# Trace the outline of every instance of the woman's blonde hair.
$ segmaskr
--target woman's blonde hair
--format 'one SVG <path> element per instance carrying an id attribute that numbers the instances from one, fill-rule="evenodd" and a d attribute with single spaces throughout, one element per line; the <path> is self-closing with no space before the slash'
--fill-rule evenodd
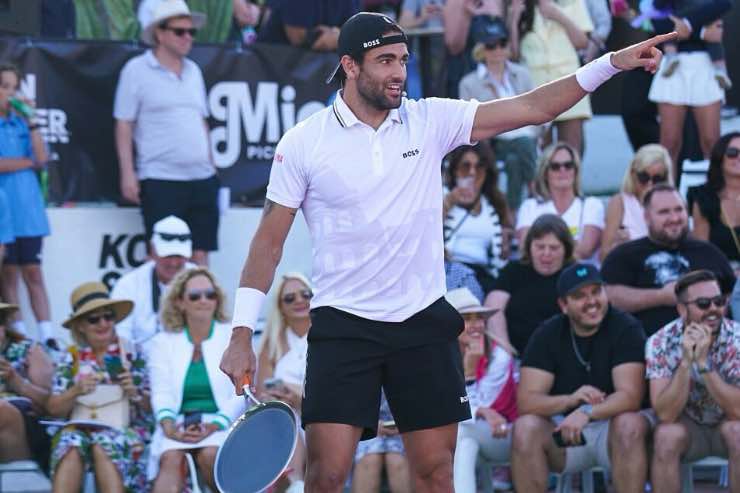
<path id="1" fill-rule="evenodd" d="M 280 357 L 288 351 L 287 338 L 285 333 L 288 326 L 284 316 L 280 308 L 281 299 L 285 285 L 290 280 L 296 280 L 304 284 L 307 289 L 311 290 L 311 285 L 308 279 L 302 274 L 298 272 L 289 272 L 282 276 L 269 303 L 269 309 L 264 331 L 261 338 L 258 354 L 266 351 L 270 361 L 275 364 Z"/>
<path id="2" fill-rule="evenodd" d="M 178 307 L 176 303 L 184 297 L 186 284 L 192 279 L 199 276 L 203 276 L 209 279 L 217 295 L 217 302 L 214 314 L 214 319 L 220 322 L 226 321 L 225 305 L 226 299 L 224 292 L 217 282 L 214 275 L 206 268 L 199 267 L 185 270 L 176 276 L 167 290 L 165 298 L 161 310 L 161 319 L 165 330 L 169 332 L 178 332 L 182 330 L 186 324 L 185 314 Z"/>
<path id="3" fill-rule="evenodd" d="M 581 162 L 579 153 L 569 144 L 565 142 L 559 141 L 544 149 L 540 158 L 537 173 L 535 180 L 535 194 L 541 201 L 546 201 L 551 199 L 551 195 L 547 179 L 547 172 L 552 158 L 557 151 L 564 149 L 570 154 L 571 160 L 575 163 L 573 191 L 576 197 L 581 196 L 580 181 L 580 172 Z"/>
<path id="4" fill-rule="evenodd" d="M 621 192 L 632 195 L 635 194 L 635 178 L 634 174 L 645 170 L 652 165 L 656 163 L 662 164 L 666 173 L 667 178 L 666 183 L 673 185 L 672 168 L 672 161 L 668 150 L 663 146 L 659 144 L 648 144 L 639 148 L 635 154 L 623 177 L 621 188 Z"/>
<path id="5" fill-rule="evenodd" d="M 482 63 L 485 59 L 485 43 L 477 42 L 474 46 L 472 50 L 472 58 L 477 62 Z"/>

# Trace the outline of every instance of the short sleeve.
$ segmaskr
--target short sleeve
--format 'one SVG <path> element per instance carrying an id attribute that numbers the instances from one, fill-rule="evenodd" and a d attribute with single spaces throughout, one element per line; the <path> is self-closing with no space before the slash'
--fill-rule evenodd
<path id="1" fill-rule="evenodd" d="M 300 127 L 294 127 L 285 134 L 278 144 L 272 164 L 266 197 L 270 200 L 283 206 L 296 209 L 300 207 L 304 199 L 308 185 L 308 181 L 304 164 L 304 154 L 300 151 L 299 140 L 300 136 L 298 132 Z"/>
<path id="2" fill-rule="evenodd" d="M 428 116 L 427 120 L 434 130 L 436 143 L 444 155 L 462 145 L 473 145 L 471 138 L 475 116 L 479 103 L 478 101 L 466 101 L 438 98 L 430 98 L 426 100 L 428 105 Z"/>
<path id="3" fill-rule="evenodd" d="M 193 62 L 194 69 L 197 71 L 199 93 L 198 95 L 199 103 L 201 114 L 204 119 L 209 117 L 209 113 L 207 103 L 207 92 L 205 83 L 204 78 L 202 72 L 200 68 L 197 64 Z"/>
<path id="4" fill-rule="evenodd" d="M 666 349 L 665 344 L 666 340 L 663 331 L 659 331 L 649 338 L 645 346 L 646 378 L 650 380 L 662 378 L 671 378 L 673 374 L 673 370 L 668 365 L 668 359 L 666 356 Z"/>
<path id="5" fill-rule="evenodd" d="M 585 209 L 583 213 L 583 224 L 594 226 L 600 229 L 604 229 L 605 223 L 605 218 L 604 207 L 602 201 L 594 197 L 587 197 L 584 202 Z"/>
<path id="6" fill-rule="evenodd" d="M 625 314 L 624 317 L 620 317 L 616 319 L 617 323 L 626 325 L 620 332 L 620 336 L 618 342 L 616 340 L 613 365 L 616 366 L 626 363 L 644 363 L 645 359 L 645 337 L 644 330 L 640 322 L 632 316 Z"/>
<path id="7" fill-rule="evenodd" d="M 133 64 L 135 62 L 131 59 L 123 68 L 121 72 L 116 90 L 114 105 L 114 118 L 118 120 L 129 121 L 133 121 L 137 118 L 139 107 L 139 99 L 137 95 L 138 85 L 135 79 Z"/>
<path id="8" fill-rule="evenodd" d="M 535 198 L 529 198 L 522 203 L 517 214 L 516 229 L 528 228 L 531 227 L 537 216 L 537 203 Z"/>
<path id="9" fill-rule="evenodd" d="M 522 367 L 531 367 L 546 371 L 555 374 L 555 361 L 550 348 L 554 346 L 550 340 L 549 334 L 554 330 L 553 323 L 558 323 L 559 319 L 553 319 L 540 325 L 535 331 L 527 344 L 522 361 Z"/>
<path id="10" fill-rule="evenodd" d="M 516 284 L 517 277 L 517 273 L 519 265 L 517 261 L 507 262 L 505 267 L 500 271 L 499 275 L 494 281 L 492 290 L 502 291 L 508 293 L 511 295 Z"/>

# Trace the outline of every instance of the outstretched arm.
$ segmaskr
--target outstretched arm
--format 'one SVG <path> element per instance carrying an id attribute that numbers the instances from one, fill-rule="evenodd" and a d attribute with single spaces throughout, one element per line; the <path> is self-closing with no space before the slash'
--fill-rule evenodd
<path id="1" fill-rule="evenodd" d="M 655 46 L 678 37 L 676 32 L 657 36 L 600 58 L 581 68 L 574 74 L 543 85 L 531 91 L 515 97 L 490 101 L 479 105 L 475 118 L 471 140 L 476 141 L 487 139 L 506 131 L 532 124 L 539 125 L 555 119 L 559 115 L 575 104 L 586 95 L 619 71 L 641 68 L 652 73 L 657 72 L 662 54 Z"/>

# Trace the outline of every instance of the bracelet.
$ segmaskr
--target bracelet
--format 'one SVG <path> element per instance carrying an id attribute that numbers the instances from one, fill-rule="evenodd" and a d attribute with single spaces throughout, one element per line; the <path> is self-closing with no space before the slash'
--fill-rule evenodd
<path id="1" fill-rule="evenodd" d="M 234 312 L 231 325 L 232 329 L 238 327 L 246 327 L 254 331 L 258 317 L 261 311 L 262 305 L 266 297 L 265 293 L 253 288 L 243 287 L 237 288 L 234 305 Z"/>
<path id="2" fill-rule="evenodd" d="M 578 84 L 587 92 L 593 92 L 602 84 L 608 80 L 614 75 L 622 71 L 611 64 L 611 57 L 614 52 L 609 52 L 579 68 L 575 73 Z"/>

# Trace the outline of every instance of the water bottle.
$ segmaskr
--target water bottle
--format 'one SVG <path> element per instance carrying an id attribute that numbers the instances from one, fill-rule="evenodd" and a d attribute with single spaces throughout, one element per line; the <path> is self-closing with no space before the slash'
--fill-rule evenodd
<path id="1" fill-rule="evenodd" d="M 255 42 L 257 38 L 257 33 L 253 26 L 246 25 L 242 30 L 242 40 L 244 45 L 249 45 Z"/>
<path id="2" fill-rule="evenodd" d="M 22 116 L 28 120 L 30 120 L 33 118 L 35 111 L 33 107 L 18 98 L 12 97 L 9 101 L 12 108 Z"/>

